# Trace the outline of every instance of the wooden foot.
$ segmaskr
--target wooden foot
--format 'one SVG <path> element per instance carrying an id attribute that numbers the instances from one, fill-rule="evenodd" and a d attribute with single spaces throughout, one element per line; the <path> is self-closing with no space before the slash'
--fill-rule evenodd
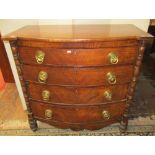
<path id="1" fill-rule="evenodd" d="M 38 128 L 37 122 L 35 118 L 34 118 L 32 113 L 28 113 L 28 117 L 29 125 L 32 131 L 36 131 Z"/>
<path id="2" fill-rule="evenodd" d="M 124 133 L 125 132 L 126 132 L 128 124 L 128 118 L 125 114 L 122 118 L 122 120 L 120 122 L 120 128 L 119 126 L 120 132 Z"/>
<path id="3" fill-rule="evenodd" d="M 31 120 L 30 122 L 29 120 L 29 124 L 32 131 L 37 131 L 38 127 L 36 120 Z"/>

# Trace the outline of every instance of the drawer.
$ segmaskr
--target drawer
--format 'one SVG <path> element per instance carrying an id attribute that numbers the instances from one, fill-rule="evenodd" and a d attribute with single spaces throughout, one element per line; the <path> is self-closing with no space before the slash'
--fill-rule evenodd
<path id="1" fill-rule="evenodd" d="M 92 87 L 84 88 L 77 88 L 78 96 L 78 103 L 80 104 L 84 103 L 82 104 L 96 104 L 105 103 L 118 102 L 120 100 L 126 99 L 127 92 L 128 88 L 128 84 L 123 85 L 107 86 Z"/>
<path id="2" fill-rule="evenodd" d="M 25 80 L 37 82 L 39 81 L 42 83 L 44 82 L 48 84 L 67 85 L 77 85 L 81 86 L 96 85 L 105 85 L 122 84 L 130 82 L 133 75 L 133 67 L 132 65 L 118 66 L 100 67 L 88 68 L 72 68 L 66 67 L 68 68 L 56 67 L 48 67 L 38 66 L 22 65 L 21 68 L 22 68 L 23 76 Z M 38 77 L 41 78 L 41 80 L 38 80 Z"/>
<path id="3" fill-rule="evenodd" d="M 33 101 L 30 103 L 31 107 L 31 108 L 35 118 L 47 120 L 55 122 L 82 123 L 86 123 L 101 122 L 110 121 L 118 118 L 121 117 L 125 110 L 126 106 L 125 102 L 122 102 L 104 106 L 95 106 L 97 105 L 89 106 L 66 106 L 54 105 L 44 104 L 39 102 L 35 102 Z"/>
<path id="4" fill-rule="evenodd" d="M 50 65 L 48 64 L 55 65 L 76 66 L 74 65 L 95 66 L 105 65 L 116 64 L 130 64 L 134 63 L 137 56 L 137 53 L 138 49 L 135 45 L 135 47 L 127 47 L 111 48 L 91 49 L 61 49 L 43 48 L 39 48 L 23 47 L 19 47 L 19 56 L 21 61 L 26 64 L 39 64 Z"/>
<path id="5" fill-rule="evenodd" d="M 80 68 L 78 69 L 76 74 L 77 76 L 77 84 L 80 85 L 82 84 L 87 85 L 107 85 L 122 84 L 130 82 L 133 75 L 133 66 L 131 65 L 125 65 L 123 66 L 114 66 L 90 68 Z"/>
<path id="6" fill-rule="evenodd" d="M 42 83 L 53 84 L 66 85 L 71 84 L 75 84 L 75 80 L 76 76 L 74 68 L 68 68 L 52 67 L 37 66 L 23 65 L 21 67 L 23 74 L 24 79 L 30 81 L 38 82 L 40 81 Z M 40 75 L 43 77 L 45 77 L 46 80 L 39 80 L 37 79 L 41 76 Z M 42 71 L 47 73 L 46 75 L 44 74 L 40 74 L 41 70 Z M 46 78 L 45 76 L 47 76 L 47 80 Z"/>
<path id="7" fill-rule="evenodd" d="M 77 102 L 77 98 L 75 90 L 73 87 L 54 86 L 42 84 L 38 84 L 30 83 L 28 87 L 28 91 L 29 95 L 32 100 L 37 100 L 46 102 L 55 103 L 65 103 L 70 104 L 75 103 Z"/>
<path id="8" fill-rule="evenodd" d="M 19 52 L 19 56 L 21 61 L 26 64 L 44 64 L 49 65 L 47 64 L 60 65 L 74 65 L 76 64 L 75 59 L 76 61 L 76 57 L 73 50 L 71 49 L 66 49 L 44 48 L 40 48 L 24 47 L 20 47 L 18 48 Z"/>
<path id="9" fill-rule="evenodd" d="M 120 47 L 118 48 L 112 48 L 94 49 L 79 49 L 75 50 L 77 59 L 76 61 L 78 66 L 79 65 L 96 66 L 108 65 L 125 64 L 133 64 L 135 62 L 138 52 L 138 47 Z"/>
<path id="10" fill-rule="evenodd" d="M 107 102 L 105 103 L 111 102 L 115 102 L 126 98 L 127 91 L 128 89 L 128 85 L 120 85 L 103 87 L 73 87 L 55 86 L 40 84 L 38 84 L 30 83 L 28 89 L 29 95 L 32 100 L 48 102 L 48 103 L 52 103 L 61 104 L 59 103 L 66 104 L 93 104 L 102 103 Z"/>

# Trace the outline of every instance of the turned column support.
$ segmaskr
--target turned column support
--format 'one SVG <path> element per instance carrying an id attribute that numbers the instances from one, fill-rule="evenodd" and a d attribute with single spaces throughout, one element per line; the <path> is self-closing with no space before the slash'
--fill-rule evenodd
<path id="1" fill-rule="evenodd" d="M 12 52 L 16 66 L 19 78 L 21 85 L 25 100 L 27 108 L 27 112 L 29 124 L 31 129 L 34 131 L 36 131 L 38 127 L 37 128 L 37 123 L 32 113 L 31 107 L 30 106 L 27 88 L 28 83 L 27 83 L 24 81 L 22 72 L 21 67 L 22 63 L 21 65 L 18 54 L 17 45 L 17 41 L 15 40 L 11 41 L 10 40 L 10 44 L 11 46 Z"/>
<path id="2" fill-rule="evenodd" d="M 126 103 L 126 107 L 124 115 L 123 115 L 121 120 L 120 123 L 120 130 L 121 132 L 125 132 L 127 128 L 128 124 L 128 111 L 129 107 L 131 104 L 133 97 L 136 86 L 137 81 L 140 73 L 140 68 L 142 61 L 145 48 L 145 40 L 141 40 L 140 42 L 138 54 L 135 64 L 134 69 L 133 76 L 129 85 L 128 92 L 126 97 L 127 99 Z"/>

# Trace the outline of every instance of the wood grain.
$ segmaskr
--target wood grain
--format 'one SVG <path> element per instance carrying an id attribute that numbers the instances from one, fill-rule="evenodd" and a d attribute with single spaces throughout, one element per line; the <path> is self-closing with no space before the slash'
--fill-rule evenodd
<path id="1" fill-rule="evenodd" d="M 49 84 L 58 84 L 63 85 L 72 84 L 76 84 L 75 77 L 76 79 L 76 76 L 74 68 L 70 68 L 50 67 L 38 66 L 22 65 L 21 67 L 23 74 L 24 79 L 27 81 L 28 81 L 38 82 L 38 75 L 40 71 L 44 71 L 48 73 L 48 78 L 46 83 Z"/>
<path id="2" fill-rule="evenodd" d="M 69 68 L 55 67 L 35 66 L 25 65 L 21 65 L 22 73 L 23 71 L 23 76 L 26 81 L 38 82 L 38 75 L 40 71 L 44 71 L 48 73 L 48 78 L 46 83 L 48 84 L 63 85 L 77 85 L 81 86 L 94 85 L 109 85 L 109 84 L 106 78 L 106 74 L 109 72 L 111 72 L 115 73 L 117 81 L 117 84 L 122 84 L 127 83 L 130 81 L 133 74 L 133 67 L 132 65 L 124 66 L 115 66 L 103 67 L 83 68 Z"/>
<path id="3" fill-rule="evenodd" d="M 13 122 L 17 121 L 21 123 L 21 127 L 23 123 L 27 121 L 27 116 L 22 107 L 22 106 L 18 92 L 15 84 L 13 83 L 7 83 L 5 88 L 4 90 L 0 92 L 0 107 L 1 105 L 0 112 L 0 123 L 1 121 L 0 129 L 1 131 L 4 127 L 5 128 L 9 126 L 3 126 L 3 122 L 12 122 L 12 123 L 14 126 Z M 17 127 L 13 127 L 16 129 L 17 129 Z"/>
<path id="4" fill-rule="evenodd" d="M 36 48 L 24 47 L 20 47 L 18 48 L 19 52 L 19 56 L 21 61 L 25 64 L 29 64 L 34 65 L 32 64 L 37 64 L 37 62 L 35 58 L 36 53 L 40 50 L 45 53 L 45 57 L 44 62 L 40 65 L 48 65 L 68 66 L 96 66 L 111 65 L 110 61 L 108 57 L 108 54 L 112 52 L 116 54 L 117 55 L 119 60 L 118 63 L 119 64 L 133 64 L 137 55 L 138 47 L 126 47 L 112 48 L 92 49 L 63 49 L 43 48 Z"/>
<path id="5" fill-rule="evenodd" d="M 129 39 L 137 39 L 151 37 L 149 34 L 141 30 L 135 26 L 133 25 L 123 24 L 115 24 L 111 25 L 107 24 L 108 25 L 36 25 L 26 26 L 22 28 L 3 37 L 4 40 L 18 39 L 37 40 L 42 40 L 58 42 L 64 42 L 72 41 L 70 42 L 79 41 L 93 41 L 91 40 L 100 41 L 113 40 L 118 39 L 116 40 Z"/>
<path id="6" fill-rule="evenodd" d="M 142 59 L 142 55 L 145 43 L 153 37 L 132 25 L 61 25 L 49 26 L 46 25 L 42 26 L 27 26 L 5 36 L 3 39 L 10 41 L 19 76 L 23 90 L 28 110 L 28 115 L 30 126 L 33 131 L 37 130 L 37 126 L 36 119 L 61 128 L 70 128 L 75 130 L 86 129 L 92 130 L 101 128 L 110 124 L 120 121 L 122 126 L 126 128 L 119 128 L 122 129 L 126 129 L 127 125 L 128 114 L 127 114 L 129 105 L 133 96 L 134 89 L 136 84 Z M 45 52 L 45 59 L 44 63 L 40 65 L 36 64 L 35 56 L 36 50 L 41 50 Z M 110 64 L 107 56 L 110 52 L 116 52 L 119 59 L 118 64 Z M 49 102 L 42 101 L 41 92 L 45 89 L 49 89 L 52 95 Z M 46 71 L 48 75 L 46 83 L 42 84 L 38 82 L 38 75 L 40 71 Z M 113 92 L 112 100 L 107 102 L 103 96 L 104 91 L 108 89 Z M 107 73 L 112 72 L 116 77 L 116 83 L 112 85 L 107 81 Z M 105 120 L 102 115 L 103 110 L 109 111 L 111 117 L 109 120 Z M 47 119 L 45 116 L 45 110 L 52 110 L 53 114 L 52 119 Z M 142 41 L 144 45 L 140 45 Z"/>
<path id="7" fill-rule="evenodd" d="M 108 87 L 99 86 L 101 87 L 75 87 L 71 86 L 66 87 L 62 86 L 54 86 L 42 84 L 43 85 L 33 83 L 29 83 L 28 89 L 29 95 L 29 97 L 33 100 L 43 101 L 42 96 L 42 92 L 43 90 L 47 90 L 50 91 L 51 95 L 49 102 L 45 101 L 44 102 L 55 104 L 70 105 L 74 104 L 75 106 L 80 104 L 80 105 L 99 104 L 114 102 L 121 100 L 126 98 L 126 94 L 128 89 L 128 85 L 106 86 Z M 111 101 L 107 100 L 104 96 L 104 92 L 108 90 L 111 91 L 112 95 L 112 97 Z"/>
<path id="8" fill-rule="evenodd" d="M 122 66 L 113 66 L 93 68 L 81 68 L 77 69 L 77 84 L 80 85 L 109 85 L 109 82 L 107 81 L 106 74 L 109 72 L 111 72 L 115 74 L 117 82 L 115 83 L 118 84 L 124 84 L 129 82 L 130 81 L 133 74 L 133 66 L 131 65 L 124 66 L 126 65 Z M 126 76 L 127 75 L 129 76 Z"/>
<path id="9" fill-rule="evenodd" d="M 36 40 L 21 39 L 17 39 L 17 43 L 18 47 L 24 46 L 25 47 L 29 47 L 46 48 L 51 48 L 66 49 L 70 48 L 75 49 L 88 49 L 92 48 L 93 49 L 100 48 L 104 48 L 125 47 L 134 46 L 138 46 L 139 40 L 134 39 L 136 38 L 132 38 L 126 39 L 125 38 L 121 40 L 117 40 L 99 41 L 89 41 L 73 40 L 69 42 L 69 41 L 56 42 L 48 40 Z"/>
<path id="10" fill-rule="evenodd" d="M 36 131 L 38 127 L 37 124 L 37 123 L 33 115 L 29 102 L 29 100 L 27 92 L 27 85 L 23 78 L 22 72 L 19 63 L 20 65 L 19 61 L 20 63 L 18 56 L 17 44 L 16 43 L 18 42 L 14 41 L 11 41 L 11 46 L 13 54 L 13 55 L 17 69 L 17 70 L 19 77 L 20 82 L 24 96 L 26 105 L 27 107 L 27 111 L 29 112 L 27 112 L 29 124 L 31 129 L 33 130 L 31 131 Z"/>
<path id="11" fill-rule="evenodd" d="M 140 72 L 140 69 L 141 65 L 144 52 L 145 48 L 145 41 L 141 41 L 143 42 L 140 42 L 140 45 L 138 55 L 134 69 L 134 73 L 132 79 L 130 83 L 129 88 L 127 95 L 127 108 L 125 109 L 125 113 L 123 115 L 122 120 L 120 124 L 120 130 L 123 132 L 125 132 L 126 128 L 127 130 L 128 120 L 128 109 L 130 108 L 128 108 L 131 104 L 133 97 L 137 82 Z"/>
<path id="12" fill-rule="evenodd" d="M 73 106 L 64 106 L 48 104 L 45 104 L 37 102 L 31 101 L 31 104 L 30 104 L 35 117 L 46 119 L 45 114 L 45 110 L 47 109 L 51 109 L 53 112 L 53 116 L 50 120 L 51 122 L 54 121 L 58 122 L 79 123 L 92 123 L 103 122 L 107 121 L 102 117 L 102 111 L 105 110 L 109 111 L 111 115 L 110 121 L 121 116 L 123 113 L 125 109 L 125 105 L 124 102 L 122 102 L 104 106 L 99 106 L 95 105 L 91 106 L 80 106 L 76 107 L 72 105 Z"/>

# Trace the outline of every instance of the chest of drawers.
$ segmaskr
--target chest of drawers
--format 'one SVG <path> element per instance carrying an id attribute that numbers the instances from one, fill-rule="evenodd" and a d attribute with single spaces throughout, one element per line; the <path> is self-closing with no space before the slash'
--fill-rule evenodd
<path id="1" fill-rule="evenodd" d="M 132 100 L 134 91 L 138 77 L 144 50 L 146 43 L 151 37 L 151 36 L 132 25 L 67 25 L 45 26 L 27 26 L 3 37 L 3 39 L 9 41 L 11 46 L 18 73 L 25 99 L 27 107 L 30 126 L 33 131 L 37 130 L 37 120 L 47 123 L 60 128 L 70 128 L 74 130 L 88 129 L 91 130 L 99 129 L 116 122 L 120 122 L 120 130 L 123 131 L 127 128 L 128 120 L 128 108 Z"/>

